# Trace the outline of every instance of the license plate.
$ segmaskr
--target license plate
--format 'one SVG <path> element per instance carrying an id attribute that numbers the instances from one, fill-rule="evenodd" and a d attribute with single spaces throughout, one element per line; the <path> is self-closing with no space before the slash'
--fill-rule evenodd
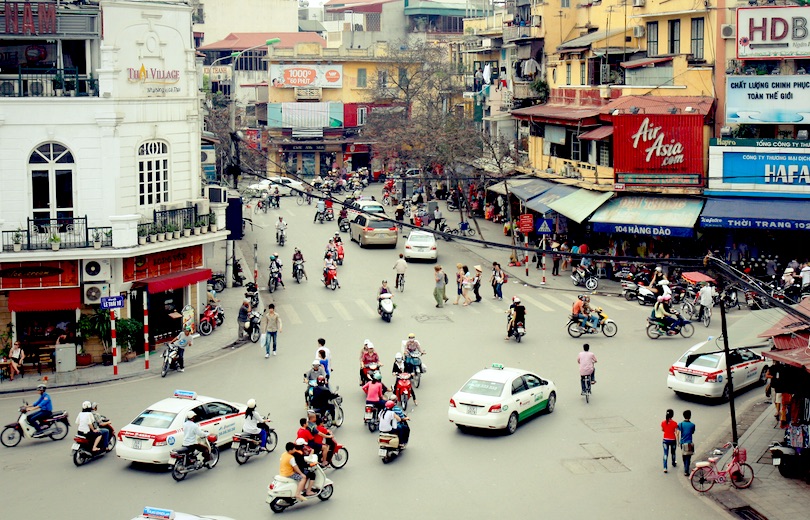
<path id="1" fill-rule="evenodd" d="M 133 439 L 132 442 L 132 447 L 135 449 L 141 449 L 142 447 L 142 440 L 140 439 Z"/>
<path id="2" fill-rule="evenodd" d="M 364 415 L 364 419 L 367 420 L 368 420 L 372 419 L 373 415 L 372 413 L 366 412 Z"/>
<path id="3" fill-rule="evenodd" d="M 477 415 L 478 411 L 478 408 L 474 406 L 467 406 L 467 413 L 471 415 Z"/>
<path id="4" fill-rule="evenodd" d="M 74 451 L 79 449 L 80 447 L 79 443 L 73 443 L 72 448 Z"/>
<path id="5" fill-rule="evenodd" d="M 375 236 L 377 236 L 377 238 L 385 238 L 387 235 L 384 233 L 379 233 Z"/>
<path id="6" fill-rule="evenodd" d="M 378 456 L 384 457 L 386 454 L 386 450 L 382 448 L 380 448 L 378 454 L 380 455 Z"/>
<path id="7" fill-rule="evenodd" d="M 776 458 L 776 457 L 772 459 L 772 463 L 775 467 L 776 466 L 780 465 L 781 461 L 781 458 Z"/>
<path id="8" fill-rule="evenodd" d="M 695 376 L 693 375 L 685 375 L 685 381 L 688 383 L 694 383 L 695 381 Z"/>

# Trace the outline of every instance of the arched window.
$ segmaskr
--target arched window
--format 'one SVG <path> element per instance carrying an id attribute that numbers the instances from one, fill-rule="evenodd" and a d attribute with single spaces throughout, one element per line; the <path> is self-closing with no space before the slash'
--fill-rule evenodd
<path id="1" fill-rule="evenodd" d="M 169 158 L 168 145 L 161 141 L 151 141 L 141 144 L 138 150 L 139 202 L 140 206 L 149 206 L 169 202 Z"/>
<path id="2" fill-rule="evenodd" d="M 31 175 L 32 213 L 35 220 L 42 225 L 51 225 L 50 219 L 63 219 L 67 221 L 72 220 L 74 213 L 73 175 L 75 170 L 74 158 L 64 145 L 56 143 L 46 143 L 34 150 L 29 159 L 29 168 Z"/>

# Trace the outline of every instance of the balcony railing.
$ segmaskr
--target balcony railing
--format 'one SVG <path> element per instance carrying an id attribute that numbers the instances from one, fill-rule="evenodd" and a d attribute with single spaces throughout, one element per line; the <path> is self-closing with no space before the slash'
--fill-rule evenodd
<path id="1" fill-rule="evenodd" d="M 95 242 L 100 242 L 102 246 L 112 246 L 112 227 L 87 227 L 87 216 L 51 219 L 33 218 L 27 218 L 27 228 L 2 232 L 2 251 L 12 251 L 18 248 L 22 250 L 38 250 L 51 249 L 53 243 L 59 243 L 60 248 L 81 248 L 92 247 Z"/>
<path id="2" fill-rule="evenodd" d="M 78 74 L 78 69 L 74 67 L 69 67 L 61 69 L 53 68 L 27 67 L 19 66 L 17 74 L 0 74 L 0 97 L 46 97 L 77 96 L 98 96 L 98 80 Z"/>
<path id="3" fill-rule="evenodd" d="M 507 42 L 524 39 L 539 38 L 544 38 L 544 31 L 542 26 L 536 26 L 526 25 L 522 26 L 518 25 L 503 26 L 503 41 Z"/>

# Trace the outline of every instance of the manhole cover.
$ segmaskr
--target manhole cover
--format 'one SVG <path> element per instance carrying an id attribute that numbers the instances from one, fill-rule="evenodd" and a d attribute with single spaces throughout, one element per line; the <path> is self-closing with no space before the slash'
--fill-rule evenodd
<path id="1" fill-rule="evenodd" d="M 579 445 L 588 453 L 589 457 L 580 459 L 566 459 L 562 461 L 563 466 L 574 474 L 616 473 L 631 471 L 619 461 L 603 446 L 597 443 L 587 443 Z"/>
<path id="2" fill-rule="evenodd" d="M 420 323 L 424 323 L 434 321 L 443 321 L 452 322 L 452 319 L 450 317 L 441 315 L 432 315 L 420 314 L 412 316 L 416 321 Z"/>
<path id="3" fill-rule="evenodd" d="M 636 427 L 622 417 L 612 416 L 613 417 L 608 417 L 585 419 L 581 419 L 584 424 L 595 432 L 619 433 L 636 431 Z"/>
<path id="4" fill-rule="evenodd" d="M 21 463 L 18 463 L 14 464 L 10 464 L 3 466 L 3 470 L 6 471 L 18 471 L 23 470 L 29 468 L 28 464 Z"/>
<path id="5" fill-rule="evenodd" d="M 754 509 L 750 506 L 743 506 L 745 507 L 733 508 L 728 510 L 733 514 L 742 519 L 749 520 L 768 520 L 766 517 Z"/>

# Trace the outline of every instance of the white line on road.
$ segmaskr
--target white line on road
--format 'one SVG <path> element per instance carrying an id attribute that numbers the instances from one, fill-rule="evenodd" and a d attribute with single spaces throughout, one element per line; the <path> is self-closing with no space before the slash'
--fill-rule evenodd
<path id="1" fill-rule="evenodd" d="M 555 297 L 548 294 L 544 294 L 544 300 L 546 300 L 559 306 L 569 311 L 572 307 L 573 303 L 566 303 L 559 300 Z"/>
<path id="2" fill-rule="evenodd" d="M 504 309 L 497 306 L 495 302 L 492 298 L 482 297 L 482 301 L 478 303 L 486 303 L 485 307 L 487 307 L 493 312 L 502 312 L 505 310 Z"/>
<path id="3" fill-rule="evenodd" d="M 334 301 L 330 303 L 342 319 L 346 321 L 350 321 L 353 320 L 353 316 L 346 308 L 341 302 Z"/>
<path id="4" fill-rule="evenodd" d="M 378 315 L 376 311 L 364 300 L 360 299 L 356 299 L 355 301 L 357 305 L 363 309 L 369 317 L 374 317 Z"/>
<path id="5" fill-rule="evenodd" d="M 282 318 L 284 322 L 288 322 L 292 324 L 298 325 L 303 324 L 303 322 L 298 314 L 295 309 L 293 305 L 287 304 L 280 305 L 281 306 L 284 317 Z"/>
<path id="6" fill-rule="evenodd" d="M 312 314 L 314 319 L 318 322 L 326 322 L 327 318 L 319 308 L 314 303 L 308 303 L 307 306 Z"/>
<path id="7" fill-rule="evenodd" d="M 541 309 L 541 310 L 548 311 L 554 311 L 554 309 L 529 296 L 523 295 L 522 299 Z"/>
<path id="8" fill-rule="evenodd" d="M 616 302 L 613 302 L 613 299 L 609 297 L 605 298 L 599 299 L 599 303 L 603 306 L 612 309 L 624 311 L 628 310 L 627 306 L 617 304 Z M 622 303 L 624 302 L 619 302 Z"/>

